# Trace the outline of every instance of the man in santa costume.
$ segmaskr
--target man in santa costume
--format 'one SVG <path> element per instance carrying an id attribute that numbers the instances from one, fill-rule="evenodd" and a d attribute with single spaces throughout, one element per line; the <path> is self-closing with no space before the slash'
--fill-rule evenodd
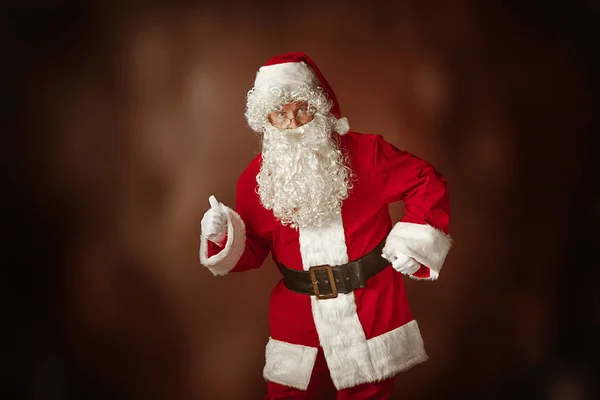
<path id="1" fill-rule="evenodd" d="M 420 332 L 408 306 L 402 275 L 421 280 L 436 280 L 451 244 L 448 234 L 449 201 L 446 181 L 431 165 L 407 152 L 399 150 L 378 135 L 350 132 L 347 119 L 343 118 L 334 92 L 313 61 L 304 53 L 291 53 L 273 57 L 257 73 L 254 85 L 247 95 L 246 116 L 249 126 L 261 135 L 261 154 L 254 158 L 238 180 L 235 211 L 219 202 L 212 195 L 201 225 L 200 261 L 216 276 L 259 268 L 270 253 L 284 277 L 273 289 L 270 304 L 270 337 L 266 347 L 266 361 L 263 373 L 267 383 L 267 399 L 295 398 L 380 399 L 389 397 L 396 374 L 428 359 Z M 388 206 L 397 201 L 404 201 L 405 214 L 401 221 L 392 224 Z"/>

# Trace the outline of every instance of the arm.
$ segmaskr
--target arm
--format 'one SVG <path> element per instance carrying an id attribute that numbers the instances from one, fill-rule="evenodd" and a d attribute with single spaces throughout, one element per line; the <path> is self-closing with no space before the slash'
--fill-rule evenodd
<path id="1" fill-rule="evenodd" d="M 257 194 L 247 191 L 243 176 L 238 182 L 237 188 L 236 205 L 237 212 L 221 204 L 221 208 L 226 220 L 227 231 L 224 244 L 220 246 L 208 240 L 202 234 L 200 238 L 200 262 L 205 266 L 215 275 L 222 275 L 232 272 L 237 272 L 259 268 L 263 263 L 271 249 L 270 239 L 259 235 L 253 228 L 252 204 L 247 203 Z"/>
<path id="2" fill-rule="evenodd" d="M 378 135 L 375 146 L 374 167 L 377 180 L 383 183 L 380 193 L 381 199 L 385 204 L 401 201 L 405 203 L 403 219 L 394 225 L 387 239 L 385 251 L 390 251 L 410 257 L 420 263 L 421 267 L 410 276 L 414 278 L 433 280 L 438 277 L 446 256 L 450 249 L 452 241 L 448 233 L 450 212 L 448 190 L 445 178 L 428 163 L 407 152 L 399 150 Z"/>

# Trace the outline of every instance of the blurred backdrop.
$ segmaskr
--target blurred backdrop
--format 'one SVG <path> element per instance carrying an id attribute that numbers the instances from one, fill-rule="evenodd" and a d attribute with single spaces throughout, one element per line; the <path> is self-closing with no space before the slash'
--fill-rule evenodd
<path id="1" fill-rule="evenodd" d="M 429 161 L 445 175 L 450 185 L 452 208 L 451 233 L 456 241 L 438 282 L 405 281 L 415 317 L 419 321 L 430 360 L 397 378 L 393 399 L 486 398 L 599 399 L 596 337 L 600 336 L 600 298 L 597 286 L 600 212 L 598 190 L 598 93 L 597 32 L 600 7 L 593 1 L 560 1 L 542 6 L 500 1 L 292 2 L 261 1 L 161 2 L 7 1 L 3 6 L 2 145 L 3 275 L 2 399 L 259 399 L 266 393 L 262 373 L 268 330 L 267 301 L 279 275 L 270 260 L 258 271 L 215 278 L 198 261 L 199 226 L 211 193 L 227 205 L 234 205 L 236 179 L 258 150 L 258 141 L 244 121 L 245 96 L 259 67 L 273 55 L 291 51 L 308 52 L 328 78 L 354 131 L 381 134 L 392 143 Z M 391 211 L 400 218 L 400 204 Z"/>

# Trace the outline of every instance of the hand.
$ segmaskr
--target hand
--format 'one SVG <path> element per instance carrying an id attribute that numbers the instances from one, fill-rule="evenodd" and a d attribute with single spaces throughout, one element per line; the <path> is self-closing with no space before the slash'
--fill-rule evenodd
<path id="1" fill-rule="evenodd" d="M 399 272 L 405 275 L 411 275 L 418 271 L 420 267 L 420 263 L 409 256 L 385 249 L 384 250 L 382 257 L 386 259 L 392 263 L 392 267 Z"/>
<path id="2" fill-rule="evenodd" d="M 210 196 L 209 201 L 211 207 L 204 215 L 201 222 L 201 231 L 203 236 L 208 240 L 218 245 L 221 245 L 225 239 L 227 230 L 227 219 L 221 204 L 216 199 L 214 196 Z"/>

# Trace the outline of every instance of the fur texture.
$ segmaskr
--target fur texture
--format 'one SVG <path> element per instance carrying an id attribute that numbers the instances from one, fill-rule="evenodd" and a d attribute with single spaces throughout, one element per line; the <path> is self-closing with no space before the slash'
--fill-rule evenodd
<path id="1" fill-rule="evenodd" d="M 348 262 L 347 247 L 346 247 L 344 231 L 341 214 L 339 208 L 332 217 L 332 222 L 328 225 L 322 228 L 310 229 L 312 228 L 301 228 L 299 232 L 300 250 L 302 258 L 304 270 L 308 270 L 312 266 L 325 264 L 332 265 L 340 265 Z"/>
<path id="2" fill-rule="evenodd" d="M 430 269 L 430 276 L 427 278 L 419 278 L 412 276 L 410 277 L 416 279 L 434 280 L 438 278 L 443 264 L 452 244 L 452 240 L 450 236 L 439 230 L 429 225 L 401 222 L 397 222 L 387 237 L 385 246 L 383 252 L 393 251 L 413 258 L 420 263 Z"/>
<path id="3" fill-rule="evenodd" d="M 319 300 L 312 296 L 311 303 L 314 320 L 321 346 L 330 371 L 332 380 L 338 389 L 351 386 L 355 382 L 362 381 L 373 373 L 370 363 L 365 334 L 358 317 L 354 294 L 340 294 L 336 299 Z M 302 256 L 304 269 L 308 270 L 311 266 L 326 264 L 331 265 L 340 265 L 348 262 L 347 250 L 341 215 L 337 213 L 332 223 L 328 227 L 317 229 L 300 228 L 300 248 Z"/>
<path id="4" fill-rule="evenodd" d="M 340 294 L 336 299 L 318 300 L 313 296 L 311 302 L 314 320 L 324 354 L 330 373 L 332 381 L 338 390 L 354 386 L 361 383 L 372 381 L 375 374 L 373 368 L 365 334 L 359 319 L 357 312 L 354 293 Z"/>
<path id="5" fill-rule="evenodd" d="M 331 134 L 333 116 L 326 117 L 317 112 L 312 121 L 296 129 L 281 129 L 271 126 L 265 126 L 262 145 L 262 162 L 257 178 L 258 188 L 257 192 L 265 209 L 273 211 L 274 215 L 282 224 L 294 227 L 317 227 L 329 223 L 329 216 L 339 211 L 343 200 L 347 198 L 351 173 L 345 156 L 339 147 L 337 136 Z"/>
<path id="6" fill-rule="evenodd" d="M 312 69 L 303 62 L 294 62 L 271 65 L 261 67 L 257 73 L 253 88 L 247 93 L 246 110 L 245 114 L 249 127 L 258 133 L 262 133 L 265 125 L 269 124 L 267 115 L 285 104 L 295 101 L 306 101 L 320 113 L 325 116 L 329 115 L 332 103 L 324 91 L 318 78 Z M 349 130 L 349 124 L 347 118 L 343 117 L 339 119 L 332 115 L 334 122 L 333 130 L 340 135 L 346 134 Z"/>
<path id="7" fill-rule="evenodd" d="M 293 344 L 288 343 L 270 338 L 266 348 L 266 361 L 263 373 L 264 378 L 269 381 L 301 390 L 306 390 L 308 386 L 318 351 L 317 348 Z"/>
<path id="8" fill-rule="evenodd" d="M 215 275 L 224 275 L 231 271 L 235 266 L 244 252 L 246 238 L 245 225 L 239 214 L 228 207 L 221 205 L 226 214 L 227 222 L 227 240 L 225 246 L 219 253 L 209 257 L 208 254 L 208 240 L 202 236 L 200 238 L 200 250 L 199 254 L 200 262 L 210 270 Z"/>
<path id="9" fill-rule="evenodd" d="M 320 83 L 316 75 L 306 63 L 302 62 L 296 62 L 292 63 L 284 63 L 266 66 L 261 67 L 257 73 L 255 78 L 254 87 L 258 89 L 262 89 L 271 86 L 298 86 L 304 84 L 313 87 L 320 86 Z"/>
<path id="10" fill-rule="evenodd" d="M 339 135 L 343 135 L 349 132 L 350 128 L 349 122 L 347 118 L 346 117 L 342 117 L 342 118 L 336 120 L 336 125 L 335 123 L 334 131 L 338 133 Z"/>
<path id="11" fill-rule="evenodd" d="M 320 342 L 334 385 L 339 389 L 351 386 L 355 382 L 362 381 L 373 374 L 369 359 L 366 337 L 357 313 L 354 293 L 340 294 L 336 299 L 319 300 L 312 296 L 311 301 L 313 316 Z M 302 256 L 304 269 L 308 270 L 311 266 L 326 264 L 334 266 L 348 263 L 348 258 L 343 225 L 341 215 L 337 213 L 332 223 L 327 227 L 319 229 L 300 229 L 300 249 Z"/>
<path id="12" fill-rule="evenodd" d="M 368 340 L 367 345 L 374 372 L 373 380 L 382 380 L 390 378 L 420 363 L 427 361 L 428 358 L 424 346 L 423 340 L 416 320 L 414 320 L 394 330 Z"/>

